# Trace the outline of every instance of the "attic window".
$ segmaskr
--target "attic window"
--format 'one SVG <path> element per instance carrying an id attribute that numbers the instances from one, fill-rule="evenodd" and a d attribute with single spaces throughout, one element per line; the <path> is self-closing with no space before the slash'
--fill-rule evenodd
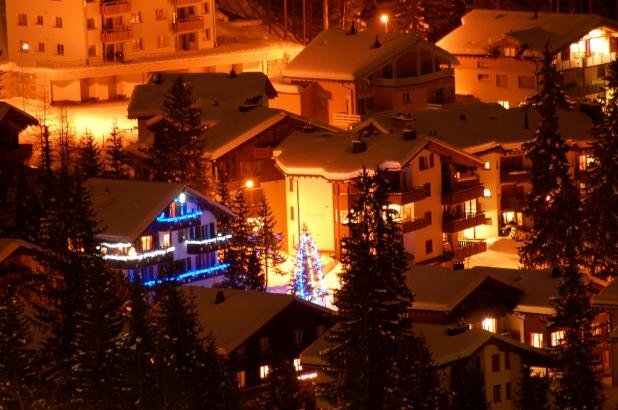
<path id="1" fill-rule="evenodd" d="M 517 54 L 517 49 L 514 47 L 504 47 L 503 50 L 503 55 L 506 57 L 516 57 L 518 53 Z"/>

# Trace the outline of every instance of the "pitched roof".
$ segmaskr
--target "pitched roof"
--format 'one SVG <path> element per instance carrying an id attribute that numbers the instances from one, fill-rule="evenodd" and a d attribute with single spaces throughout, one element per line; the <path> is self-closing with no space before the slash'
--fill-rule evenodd
<path id="1" fill-rule="evenodd" d="M 15 251 L 21 248 L 32 250 L 38 249 L 36 245 L 19 239 L 11 238 L 0 238 L 0 263 L 4 262 L 7 258 L 11 256 Z"/>
<path id="2" fill-rule="evenodd" d="M 40 124 L 36 118 L 24 111 L 14 106 L 3 101 L 0 101 L 0 121 L 7 119 L 12 120 L 20 124 L 21 129 L 26 128 L 27 126 Z"/>
<path id="3" fill-rule="evenodd" d="M 164 73 L 154 74 L 147 84 L 135 86 L 128 107 L 128 118 L 135 118 L 151 117 L 160 113 L 164 100 L 174 81 L 179 75 L 192 86 L 192 95 L 199 105 L 211 107 L 215 105 L 231 104 L 236 108 L 247 99 L 259 96 L 266 95 L 270 98 L 275 96 L 276 92 L 265 74 L 258 72 L 244 72 L 231 77 L 226 73 Z"/>
<path id="4" fill-rule="evenodd" d="M 545 364 L 550 360 L 548 353 L 510 338 L 482 330 L 471 329 L 449 334 L 449 326 L 415 323 L 414 330 L 417 335 L 424 337 L 435 364 L 440 367 L 456 361 L 470 357 L 487 344 L 499 344 L 512 350 L 517 351 L 521 354 L 533 359 L 532 363 Z M 330 345 L 326 338 L 320 337 L 300 354 L 302 365 L 321 367 L 326 366 L 326 362 L 321 356 L 329 349 Z"/>
<path id="5" fill-rule="evenodd" d="M 416 36 L 409 34 L 394 33 L 358 32 L 352 35 L 347 31 L 332 29 L 322 31 L 285 67 L 283 73 L 285 77 L 304 79 L 320 79 L 346 81 L 352 81 L 369 74 L 394 58 L 418 46 L 425 48 L 448 62 L 456 63 L 456 59 L 448 53 L 431 43 Z M 380 42 L 380 47 L 373 47 L 377 36 Z"/>
<path id="6" fill-rule="evenodd" d="M 116 242 L 132 242 L 137 239 L 166 207 L 182 192 L 187 192 L 200 201 L 211 211 L 217 214 L 232 216 L 232 212 L 224 206 L 205 196 L 181 184 L 146 181 L 105 179 L 101 178 L 90 178 L 84 184 L 90 191 L 93 208 L 103 230 L 100 236 L 102 239 Z"/>
<path id="7" fill-rule="evenodd" d="M 550 270 L 538 270 L 508 269 L 488 267 L 475 267 L 471 269 L 455 270 L 437 266 L 423 265 L 415 265 L 406 272 L 408 286 L 415 295 L 415 300 L 412 306 L 413 309 L 445 312 L 451 312 L 457 305 L 489 279 L 499 282 L 507 289 L 513 289 L 518 295 L 517 304 L 513 310 L 518 312 L 548 315 L 556 312 L 550 303 L 550 298 L 557 296 L 558 278 L 552 278 Z M 437 282 L 441 286 L 436 286 Z"/>
<path id="8" fill-rule="evenodd" d="M 340 180 L 356 178 L 365 166 L 370 172 L 377 167 L 398 170 L 410 161 L 413 157 L 430 144 L 436 144 L 454 153 L 464 156 L 472 163 L 482 167 L 482 163 L 478 158 L 462 152 L 446 143 L 418 135 L 414 140 L 404 140 L 402 133 L 378 134 L 363 137 L 367 150 L 357 153 L 352 152 L 352 142 L 359 140 L 359 134 L 352 132 L 327 133 L 323 132 L 294 132 L 273 151 L 277 165 L 285 174 L 292 175 L 321 176 L 327 179 Z M 314 152 L 316 155 L 307 155 Z"/>
<path id="9" fill-rule="evenodd" d="M 539 55 L 547 43 L 552 54 L 576 41 L 592 30 L 603 26 L 618 30 L 618 23 L 598 15 L 584 14 L 573 14 L 539 13 L 536 19 L 531 11 L 484 10 L 474 9 L 462 17 L 462 25 L 458 27 L 438 41 L 437 45 L 455 55 L 486 55 L 491 53 L 491 45 L 502 40 L 513 42 L 526 50 L 524 55 Z"/>
<path id="10" fill-rule="evenodd" d="M 207 333 L 211 331 L 216 340 L 217 347 L 221 348 L 227 355 L 242 344 L 271 320 L 285 309 L 293 304 L 300 304 L 321 314 L 332 315 L 334 312 L 324 307 L 307 302 L 291 295 L 230 289 L 223 289 L 189 286 L 184 286 L 183 290 L 194 298 L 201 323 Z M 215 303 L 217 292 L 223 292 L 224 298 L 223 303 Z"/>
<path id="11" fill-rule="evenodd" d="M 538 112 L 533 109 L 528 109 L 528 128 L 525 127 L 525 111 L 521 108 L 506 109 L 496 103 L 472 103 L 468 104 L 457 104 L 438 110 L 424 110 L 411 114 L 394 111 L 388 111 L 377 113 L 362 123 L 355 126 L 353 130 L 361 130 L 370 125 L 374 126 L 381 132 L 399 131 L 407 123 L 403 119 L 414 119 L 417 133 L 427 135 L 431 133 L 438 139 L 473 153 L 479 152 L 492 148 L 525 142 L 533 137 L 540 118 Z M 560 110 L 558 114 L 560 127 L 558 132 L 567 140 L 578 141 L 587 141 L 591 139 L 590 131 L 593 126 L 593 121 L 589 116 L 578 110 Z"/>

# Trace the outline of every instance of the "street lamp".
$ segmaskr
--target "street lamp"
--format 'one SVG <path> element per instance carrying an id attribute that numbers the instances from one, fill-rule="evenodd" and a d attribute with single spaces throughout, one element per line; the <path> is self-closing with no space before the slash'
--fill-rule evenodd
<path id="1" fill-rule="evenodd" d="M 28 52 L 29 50 L 29 43 L 27 42 L 22 42 L 21 45 L 20 49 L 21 65 L 21 72 L 22 94 L 22 107 L 25 112 L 25 93 L 24 72 L 24 67 L 23 54 Z"/>
<path id="2" fill-rule="evenodd" d="M 383 14 L 380 16 L 380 20 L 385 26 L 385 33 L 389 32 L 388 31 L 388 25 L 389 17 L 387 14 Z"/>

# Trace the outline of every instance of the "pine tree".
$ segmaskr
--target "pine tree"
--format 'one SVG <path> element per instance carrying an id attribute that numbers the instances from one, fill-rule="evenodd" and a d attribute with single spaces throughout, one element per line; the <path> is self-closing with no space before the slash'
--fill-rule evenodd
<path id="1" fill-rule="evenodd" d="M 217 176 L 218 174 L 217 187 L 217 198 L 219 203 L 230 209 L 232 208 L 232 202 L 230 193 L 228 188 L 229 178 L 227 171 L 223 169 L 218 169 Z M 217 221 L 218 226 L 217 228 L 218 232 L 226 234 L 230 232 L 230 222 L 228 218 L 222 218 Z M 223 249 L 223 254 L 225 251 Z"/>
<path id="2" fill-rule="evenodd" d="M 156 343 L 157 351 L 156 360 L 159 374 L 158 401 L 157 407 L 161 409 L 189 409 L 216 408 L 221 405 L 220 389 L 224 383 L 213 337 L 204 337 L 194 301 L 185 296 L 178 284 L 171 282 L 161 284 L 156 290 L 154 317 L 157 333 Z"/>
<path id="3" fill-rule="evenodd" d="M 531 375 L 530 367 L 525 364 L 522 367 L 521 378 L 520 376 L 519 385 L 514 403 L 516 408 L 519 410 L 549 410 L 548 397 L 549 380 L 547 376 L 544 377 Z"/>
<path id="4" fill-rule="evenodd" d="M 280 266 L 285 260 L 282 249 L 282 236 L 280 232 L 274 232 L 276 222 L 266 197 L 263 197 L 260 206 L 257 217 L 258 221 L 258 228 L 255 240 L 255 248 L 260 261 L 262 272 L 265 278 L 265 288 L 268 288 L 268 279 L 271 272 L 280 275 L 282 274 Z"/>
<path id="5" fill-rule="evenodd" d="M 42 125 L 40 133 L 41 145 L 41 168 L 43 172 L 42 178 L 44 191 L 48 196 L 50 193 L 49 189 L 52 184 L 53 173 L 52 169 L 53 163 L 53 157 L 52 142 L 51 144 L 49 129 L 47 125 Z"/>
<path id="6" fill-rule="evenodd" d="M 156 134 L 153 149 L 153 159 L 155 167 L 163 164 L 168 170 L 163 173 L 155 168 L 155 173 L 162 173 L 161 177 L 170 182 L 182 182 L 201 192 L 206 192 L 209 188 L 209 182 L 206 176 L 206 164 L 202 157 L 205 144 L 204 134 L 206 128 L 201 119 L 202 112 L 192 96 L 191 85 L 178 75 L 165 98 L 161 112 L 164 120 L 164 124 L 161 130 Z M 168 149 L 172 151 L 163 152 Z M 163 163 L 169 161 L 168 165 Z M 162 140 L 157 142 L 157 138 Z"/>
<path id="7" fill-rule="evenodd" d="M 409 363 L 426 360 L 426 355 L 415 348 L 410 319 L 406 315 L 412 304 L 413 297 L 405 282 L 406 261 L 400 230 L 394 221 L 395 211 L 388 208 L 388 182 L 384 171 L 377 169 L 374 176 L 369 176 L 365 169 L 355 184 L 360 196 L 359 200 L 348 216 L 350 235 L 343 240 L 341 288 L 335 295 L 335 303 L 339 311 L 337 325 L 328 338 L 331 347 L 325 355 L 329 368 L 327 372 L 334 382 L 322 392 L 328 397 L 335 400 L 338 407 L 343 409 L 372 410 L 399 408 L 420 396 L 412 380 L 417 376 L 412 374 L 425 366 L 418 366 L 405 370 L 398 366 L 398 360 L 402 359 L 402 351 L 409 351 Z"/>
<path id="8" fill-rule="evenodd" d="M 100 149 L 97 145 L 92 134 L 87 129 L 82 136 L 80 144 L 78 148 L 78 167 L 80 171 L 85 179 L 100 176 L 102 175 L 103 165 L 101 153 Z"/>
<path id="9" fill-rule="evenodd" d="M 490 407 L 486 400 L 485 383 L 484 378 L 479 368 L 478 361 L 471 359 L 461 364 L 459 368 L 453 370 L 451 376 L 451 396 L 452 394 L 450 410 L 489 410 Z"/>
<path id="10" fill-rule="evenodd" d="M 125 163 L 126 155 L 123 146 L 123 139 L 116 122 L 114 122 L 109 136 L 107 140 L 106 153 L 107 168 L 106 175 L 111 178 L 120 179 L 126 179 L 128 176 L 128 170 Z"/>
<path id="11" fill-rule="evenodd" d="M 451 0 L 447 1 L 439 0 L 424 0 L 424 10 L 425 22 L 429 28 L 429 32 L 428 39 L 433 42 L 438 40 L 456 28 L 461 24 L 461 17 L 468 12 L 471 7 L 473 2 L 470 0 Z"/>
<path id="12" fill-rule="evenodd" d="M 32 408 L 33 404 L 36 399 L 36 393 L 35 382 L 36 372 L 33 358 L 35 353 L 30 346 L 32 339 L 31 324 L 24 314 L 23 302 L 16 296 L 14 286 L 8 284 L 0 293 L 0 409 L 21 409 Z M 5 273 L 0 271 L 0 278 Z"/>
<path id="13" fill-rule="evenodd" d="M 272 367 L 266 378 L 264 389 L 258 399 L 258 404 L 261 409 L 280 410 L 297 410 L 301 408 L 302 403 L 299 397 L 299 385 L 295 369 L 292 363 L 284 357 L 279 357 L 272 363 Z"/>
<path id="14" fill-rule="evenodd" d="M 581 250 L 581 241 L 579 232 L 580 212 L 578 195 L 569 175 L 569 166 L 566 155 L 569 147 L 559 134 L 558 109 L 562 107 L 569 108 L 572 104 L 561 90 L 559 85 L 559 75 L 552 62 L 554 57 L 545 49 L 543 64 L 540 70 L 541 84 L 539 93 L 529 99 L 527 104 L 539 112 L 541 118 L 533 139 L 524 144 L 525 155 L 532 161 L 531 177 L 532 189 L 529 195 L 525 215 L 532 218 L 532 226 L 524 228 L 523 246 L 519 249 L 522 264 L 529 268 L 537 268 L 563 266 L 567 261 L 568 248 L 574 246 Z"/>
<path id="15" fill-rule="evenodd" d="M 610 96 L 603 121 L 593 129 L 594 138 L 592 143 L 594 162 L 589 172 L 589 187 L 583 201 L 584 219 L 582 232 L 585 243 L 585 259 L 590 270 L 593 274 L 603 277 L 618 275 L 618 60 L 614 60 L 608 65 L 607 90 Z"/>
<path id="16" fill-rule="evenodd" d="M 306 224 L 304 224 L 302 230 L 296 250 L 296 262 L 290 285 L 290 293 L 299 297 L 304 300 L 320 303 L 327 296 L 327 292 L 323 283 L 322 265 L 319 253 Z"/>
<path id="17" fill-rule="evenodd" d="M 231 222 L 231 231 L 232 237 L 226 250 L 225 255 L 225 262 L 230 265 L 224 272 L 225 279 L 223 283 L 225 287 L 236 289 L 255 290 L 265 290 L 265 280 L 260 267 L 260 262 L 256 253 L 255 244 L 255 236 L 252 225 L 247 219 L 248 211 L 244 198 L 244 194 L 242 190 L 238 190 L 235 196 L 232 209 L 236 215 L 236 219 Z"/>
<path id="18" fill-rule="evenodd" d="M 427 39 L 429 32 L 429 26 L 425 20 L 424 0 L 397 0 L 393 13 L 393 22 L 398 32 L 413 34 L 423 39 Z"/>
<path id="19" fill-rule="evenodd" d="M 564 342 L 557 347 L 557 367 L 558 373 L 554 395 L 556 407 L 562 409 L 602 409 L 604 400 L 601 379 L 593 353 L 595 342 L 593 336 L 593 320 L 595 315 L 590 302 L 592 294 L 590 285 L 578 270 L 575 263 L 561 269 L 560 280 L 558 287 L 558 297 L 550 301 L 557 312 L 552 322 L 548 323 L 548 327 L 564 330 Z"/>

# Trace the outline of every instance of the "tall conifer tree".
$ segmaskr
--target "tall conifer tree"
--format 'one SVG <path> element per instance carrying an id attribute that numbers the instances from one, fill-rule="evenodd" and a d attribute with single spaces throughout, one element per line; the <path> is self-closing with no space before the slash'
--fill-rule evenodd
<path id="1" fill-rule="evenodd" d="M 107 144 L 105 150 L 107 166 L 106 169 L 106 176 L 117 179 L 126 179 L 128 175 L 127 165 L 125 164 L 126 154 L 123 145 L 123 139 L 116 122 L 114 122 L 109 136 L 107 140 Z"/>
<path id="2" fill-rule="evenodd" d="M 525 155 L 532 161 L 531 179 L 533 188 L 529 195 L 525 215 L 532 219 L 532 227 L 524 229 L 523 244 L 519 250 L 523 265 L 530 268 L 537 268 L 563 266 L 567 263 L 567 259 L 573 256 L 568 250 L 572 245 L 581 250 L 581 241 L 579 232 L 580 218 L 579 197 L 569 174 L 569 166 L 566 155 L 569 147 L 559 134 L 558 112 L 559 108 L 571 108 L 571 103 L 559 87 L 559 74 L 553 64 L 553 55 L 546 49 L 544 53 L 543 65 L 540 70 L 541 84 L 538 94 L 530 98 L 527 104 L 539 112 L 540 120 L 533 139 L 524 144 Z"/>
<path id="3" fill-rule="evenodd" d="M 81 141 L 78 147 L 78 167 L 84 179 L 101 176 L 103 169 L 103 162 L 100 148 L 96 143 L 92 134 L 87 129 L 82 136 Z"/>
<path id="4" fill-rule="evenodd" d="M 530 367 L 526 364 L 523 364 L 519 383 L 514 402 L 517 409 L 520 410 L 548 410 L 549 408 L 548 398 L 549 380 L 547 376 L 543 377 L 539 376 L 532 376 Z"/>
<path id="5" fill-rule="evenodd" d="M 425 19 L 424 0 L 398 0 L 395 4 L 393 19 L 393 24 L 395 25 L 396 31 L 404 33 L 413 34 L 425 39 L 428 37 L 430 28 Z"/>
<path id="6" fill-rule="evenodd" d="M 275 232 L 275 226 L 276 222 L 267 199 L 263 196 L 257 216 L 258 222 L 255 244 L 255 248 L 259 257 L 260 262 L 265 281 L 265 287 L 268 287 L 268 278 L 271 273 L 282 275 L 280 266 L 285 260 L 282 249 L 282 240 L 280 232 Z"/>

